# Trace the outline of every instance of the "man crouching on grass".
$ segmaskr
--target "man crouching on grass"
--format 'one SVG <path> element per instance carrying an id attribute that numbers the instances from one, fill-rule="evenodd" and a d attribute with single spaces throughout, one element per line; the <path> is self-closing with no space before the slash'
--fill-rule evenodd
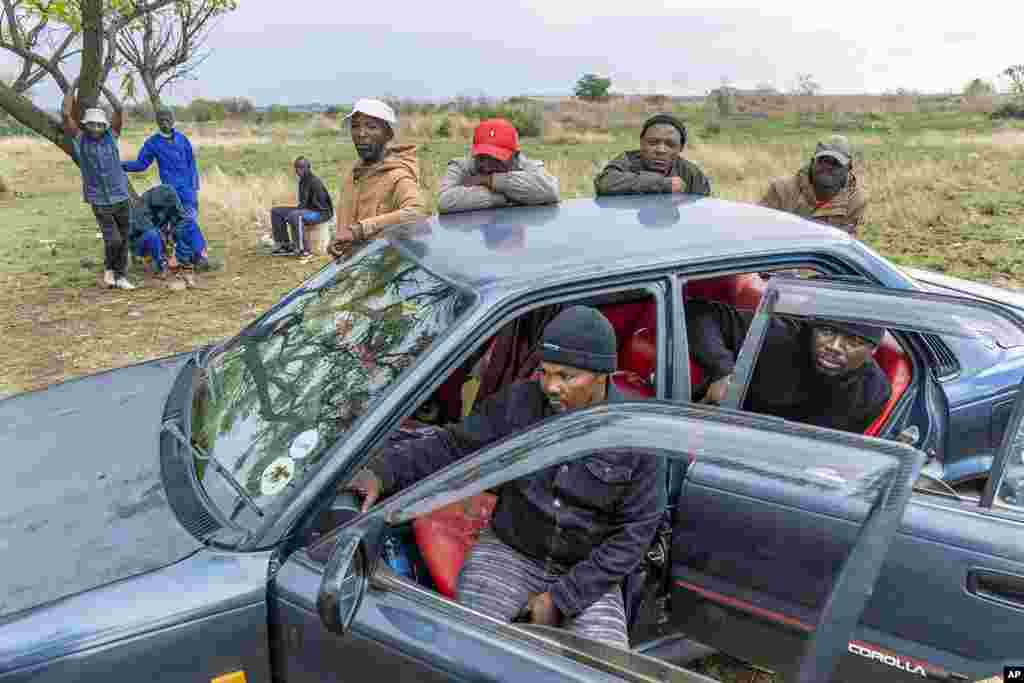
<path id="1" fill-rule="evenodd" d="M 491 523 L 470 552 L 458 578 L 457 600 L 465 606 L 504 621 L 523 620 L 536 624 L 562 627 L 583 637 L 625 648 L 629 647 L 621 584 L 639 565 L 659 526 L 666 506 L 665 468 L 663 458 L 618 447 L 539 471 L 502 485 Z M 383 492 L 395 492 L 495 441 L 522 430 L 554 414 L 621 399 L 608 377 L 616 368 L 616 338 L 612 326 L 597 309 L 575 305 L 558 314 L 544 329 L 540 380 L 517 381 L 487 399 L 474 413 L 459 423 L 429 431 L 421 437 L 391 444 L 345 487 L 363 494 L 363 510 L 367 510 Z"/>

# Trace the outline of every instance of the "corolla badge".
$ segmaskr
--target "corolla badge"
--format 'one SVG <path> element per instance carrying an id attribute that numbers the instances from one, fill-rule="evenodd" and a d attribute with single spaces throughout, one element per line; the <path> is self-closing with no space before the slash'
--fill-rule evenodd
<path id="1" fill-rule="evenodd" d="M 311 429 L 300 433 L 293 439 L 289 447 L 289 456 L 296 460 L 301 460 L 307 457 L 317 446 L 319 439 L 317 430 Z"/>
<path id="2" fill-rule="evenodd" d="M 270 463 L 264 470 L 260 478 L 260 486 L 261 494 L 266 496 L 275 495 L 284 489 L 287 485 L 294 477 L 296 467 L 295 462 L 291 457 L 281 456 Z"/>

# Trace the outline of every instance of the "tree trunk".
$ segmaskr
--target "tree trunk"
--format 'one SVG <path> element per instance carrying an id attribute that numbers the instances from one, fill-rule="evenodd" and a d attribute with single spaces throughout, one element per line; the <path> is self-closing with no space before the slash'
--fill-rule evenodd
<path id="1" fill-rule="evenodd" d="M 17 121 L 34 131 L 60 148 L 70 156 L 72 148 L 66 142 L 61 122 L 3 83 L 0 83 L 0 108 L 6 112 Z"/>
<path id="2" fill-rule="evenodd" d="M 162 103 L 159 90 L 156 84 L 155 78 L 148 74 L 142 73 L 140 77 L 154 112 L 154 113 L 160 110 L 162 106 Z"/>
<path id="3" fill-rule="evenodd" d="M 82 14 L 82 34 L 83 46 L 78 95 L 80 110 L 97 106 L 102 85 L 104 37 L 103 28 L 103 0 L 82 0 L 81 10 Z"/>

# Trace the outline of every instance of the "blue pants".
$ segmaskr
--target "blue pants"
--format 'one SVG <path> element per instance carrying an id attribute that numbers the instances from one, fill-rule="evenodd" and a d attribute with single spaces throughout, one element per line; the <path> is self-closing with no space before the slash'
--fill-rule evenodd
<path id="1" fill-rule="evenodd" d="M 197 262 L 205 254 L 207 247 L 206 241 L 197 222 L 198 210 L 198 201 L 182 204 L 185 212 L 185 218 L 179 222 L 175 229 L 175 255 L 179 263 L 183 265 Z"/>
<path id="2" fill-rule="evenodd" d="M 139 257 L 151 257 L 156 265 L 158 270 L 162 272 L 165 267 L 163 241 L 159 233 L 156 229 L 150 228 L 144 232 L 142 236 L 136 239 L 133 245 L 133 253 Z"/>

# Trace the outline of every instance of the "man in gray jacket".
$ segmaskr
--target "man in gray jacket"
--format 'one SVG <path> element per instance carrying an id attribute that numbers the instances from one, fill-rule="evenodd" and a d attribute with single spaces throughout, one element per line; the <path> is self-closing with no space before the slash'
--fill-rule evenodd
<path id="1" fill-rule="evenodd" d="M 559 201 L 559 181 L 544 169 L 543 162 L 529 160 L 521 153 L 516 128 L 505 119 L 489 119 L 481 122 L 476 128 L 470 157 L 450 161 L 441 184 L 438 202 L 438 213 L 448 213 L 515 205 L 553 204 Z"/>

